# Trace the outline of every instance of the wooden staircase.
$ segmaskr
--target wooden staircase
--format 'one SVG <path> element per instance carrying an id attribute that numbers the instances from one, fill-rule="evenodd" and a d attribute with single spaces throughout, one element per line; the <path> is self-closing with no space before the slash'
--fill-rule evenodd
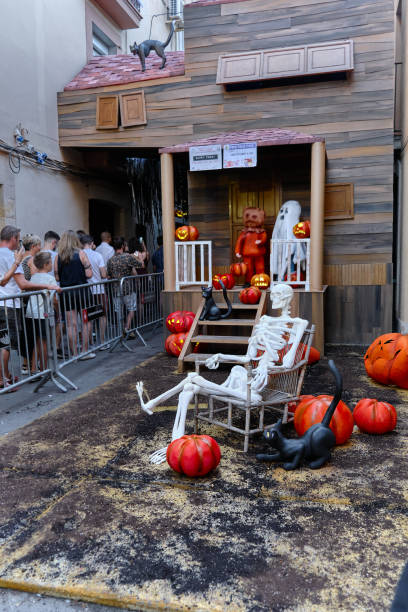
<path id="1" fill-rule="evenodd" d="M 178 372 L 183 372 L 187 363 L 203 362 L 209 357 L 217 352 L 241 355 L 246 353 L 249 339 L 255 326 L 259 321 L 260 317 L 266 312 L 266 291 L 262 291 L 259 303 L 254 305 L 243 304 L 238 301 L 239 292 L 228 292 L 228 296 L 232 304 L 232 310 L 231 317 L 217 321 L 203 321 L 199 320 L 205 301 L 203 297 L 196 314 L 194 321 L 187 337 L 183 348 L 178 360 Z M 217 301 L 217 294 L 222 297 L 222 291 L 214 292 L 214 297 Z M 216 304 L 225 311 L 225 302 Z M 198 349 L 193 353 L 198 343 Z"/>

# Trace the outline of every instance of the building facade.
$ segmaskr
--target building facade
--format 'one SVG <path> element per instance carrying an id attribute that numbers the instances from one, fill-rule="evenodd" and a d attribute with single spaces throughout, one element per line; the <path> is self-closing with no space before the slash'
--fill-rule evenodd
<path id="1" fill-rule="evenodd" d="M 127 77 L 118 69 L 107 83 L 102 72 L 94 81 L 82 79 L 69 83 L 59 97 L 61 146 L 83 150 L 89 148 L 132 149 L 136 155 L 145 152 L 187 156 L 188 145 L 248 131 L 280 130 L 274 146 L 262 150 L 258 169 L 188 174 L 190 221 L 199 227 L 201 238 L 213 241 L 213 260 L 220 270 L 230 264 L 234 222 L 231 213 L 234 198 L 256 203 L 273 191 L 269 214 L 272 227 L 277 205 L 290 198 L 301 201 L 304 217 L 312 216 L 312 145 L 293 147 L 280 143 L 283 131 L 312 136 L 324 142 L 324 211 L 312 231 L 312 239 L 318 240 L 315 252 L 323 247 L 322 284 L 328 286 L 325 296 L 326 341 L 367 344 L 376 335 L 392 329 L 395 285 L 394 154 L 396 7 L 393 0 L 381 0 L 367 4 L 316 0 L 306 5 L 302 0 L 268 3 L 257 0 L 200 0 L 184 6 L 185 56 L 170 51 L 166 70 L 158 73 L 156 59 L 142 75 L 134 64 L 125 66 Z M 143 116 L 138 123 L 120 125 L 106 130 L 97 123 L 97 103 L 102 94 L 124 101 L 133 94 L 143 100 Z M 76 107 L 84 110 L 74 116 Z"/>

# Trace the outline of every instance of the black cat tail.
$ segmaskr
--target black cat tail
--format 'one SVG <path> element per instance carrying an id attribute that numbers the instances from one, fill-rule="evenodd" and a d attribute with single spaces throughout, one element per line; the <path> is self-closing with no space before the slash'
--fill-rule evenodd
<path id="1" fill-rule="evenodd" d="M 327 410 L 324 416 L 322 422 L 322 426 L 329 427 L 331 419 L 340 400 L 341 399 L 343 386 L 342 377 L 333 360 L 329 360 L 328 365 L 335 378 L 336 385 L 336 389 L 334 397 Z"/>
<path id="2" fill-rule="evenodd" d="M 232 311 L 232 305 L 228 297 L 226 289 L 224 283 L 220 280 L 219 282 L 222 288 L 223 294 L 224 299 L 227 305 L 227 311 L 220 316 L 220 319 L 224 319 L 230 316 L 230 315 Z"/>
<path id="3" fill-rule="evenodd" d="M 171 29 L 168 38 L 163 45 L 163 48 L 167 47 L 170 42 L 171 39 L 173 35 L 175 29 L 174 22 L 175 21 L 172 21 L 171 25 Z"/>

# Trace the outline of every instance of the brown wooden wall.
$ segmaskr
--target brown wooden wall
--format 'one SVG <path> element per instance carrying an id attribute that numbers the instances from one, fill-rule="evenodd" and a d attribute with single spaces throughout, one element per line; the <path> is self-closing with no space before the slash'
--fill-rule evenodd
<path id="1" fill-rule="evenodd" d="M 327 151 L 327 183 L 354 183 L 354 219 L 329 221 L 325 225 L 325 282 L 336 287 L 363 287 L 368 284 L 387 288 L 384 300 L 392 300 L 389 284 L 392 259 L 394 59 L 394 0 L 247 0 L 242 2 L 185 7 L 185 76 L 92 90 L 59 93 L 60 142 L 62 146 L 160 147 L 236 130 L 279 127 L 325 136 Z M 344 39 L 354 40 L 354 70 L 347 79 L 284 85 L 229 91 L 215 84 L 219 54 Z M 147 126 L 97 132 L 95 126 L 96 96 L 103 91 L 128 92 L 141 89 L 146 93 Z M 215 220 L 212 229 L 217 246 L 222 250 L 223 234 L 228 235 L 225 201 L 228 177 L 215 173 L 204 173 L 190 181 L 190 200 L 193 220 L 199 225 L 201 216 L 206 212 Z M 282 197 L 307 198 L 308 185 L 299 180 L 282 191 Z M 328 291 L 327 302 L 329 309 L 332 299 L 348 300 L 347 295 Z M 388 313 L 382 325 L 391 328 L 391 319 Z M 280 155 L 278 149 L 270 155 Z"/>

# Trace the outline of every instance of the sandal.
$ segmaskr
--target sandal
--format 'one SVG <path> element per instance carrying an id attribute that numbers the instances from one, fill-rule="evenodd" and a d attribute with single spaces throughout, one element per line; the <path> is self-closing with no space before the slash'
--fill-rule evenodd
<path id="1" fill-rule="evenodd" d="M 4 381 L 6 382 L 1 381 L 0 384 L 0 390 L 2 389 L 6 389 L 6 388 L 11 386 L 13 384 L 8 380 Z M 15 392 L 19 390 L 19 388 L 17 387 L 12 387 L 7 391 L 5 392 L 10 393 Z"/>

